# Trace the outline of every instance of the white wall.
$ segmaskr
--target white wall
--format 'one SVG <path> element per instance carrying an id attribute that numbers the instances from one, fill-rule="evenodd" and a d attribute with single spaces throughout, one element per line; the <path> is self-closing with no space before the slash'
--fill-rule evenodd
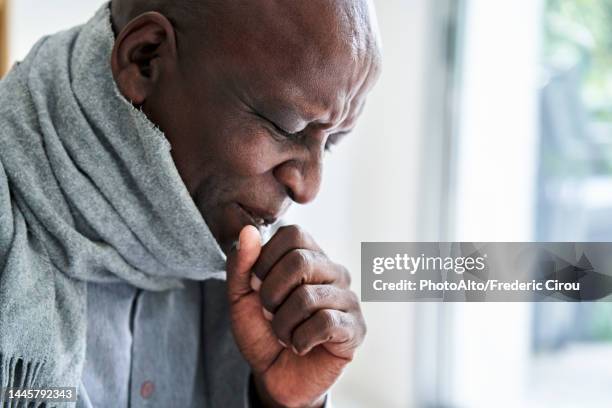
<path id="1" fill-rule="evenodd" d="M 540 24 L 540 0 L 519 0 L 508 2 L 493 2 L 489 0 L 472 0 L 467 3 L 463 85 L 461 92 L 461 119 L 460 123 L 457 195 L 456 239 L 467 241 L 529 241 L 533 235 L 537 166 L 538 128 L 538 75 Z"/>
<path id="2" fill-rule="evenodd" d="M 55 0 L 51 1 L 31 0 L 9 0 L 10 57 L 12 61 L 21 60 L 37 40 L 46 35 L 86 22 L 105 1 L 101 0 Z"/>

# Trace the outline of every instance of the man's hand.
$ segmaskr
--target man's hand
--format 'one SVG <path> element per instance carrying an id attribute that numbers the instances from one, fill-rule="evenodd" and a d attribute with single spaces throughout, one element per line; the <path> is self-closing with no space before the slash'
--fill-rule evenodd
<path id="1" fill-rule="evenodd" d="M 237 249 L 230 254 L 227 262 L 229 303 L 234 336 L 240 350 L 252 368 L 257 389 L 264 403 L 274 406 L 301 407 L 320 407 L 327 391 L 339 377 L 343 369 L 352 359 L 355 351 L 365 336 L 366 329 L 357 296 L 349 290 L 350 277 L 345 268 L 330 261 L 312 239 L 296 226 L 282 227 L 263 248 L 256 228 L 247 225 L 241 232 Z"/>

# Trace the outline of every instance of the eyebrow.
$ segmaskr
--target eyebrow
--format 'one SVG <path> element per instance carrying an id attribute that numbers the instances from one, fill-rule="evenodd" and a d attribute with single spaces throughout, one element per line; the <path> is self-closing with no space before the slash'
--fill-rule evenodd
<path id="1" fill-rule="evenodd" d="M 281 103 L 277 100 L 269 100 L 257 99 L 251 108 L 261 119 L 267 122 L 282 134 L 290 136 L 299 134 L 312 125 L 317 125 L 324 126 L 328 128 L 339 128 L 343 130 L 329 132 L 330 135 L 342 135 L 350 133 L 354 130 L 354 126 L 348 129 L 344 128 L 342 123 L 335 124 L 321 122 L 317 120 L 317 115 L 310 114 L 305 110 L 298 107 L 294 104 L 285 104 Z"/>
<path id="2" fill-rule="evenodd" d="M 299 130 L 292 132 L 288 131 L 284 129 L 273 120 L 266 117 L 261 114 L 257 113 L 257 116 L 269 123 L 274 127 L 276 131 L 286 136 L 293 136 L 298 135 L 310 126 L 314 122 L 307 123 L 306 126 Z M 351 133 L 355 130 L 355 126 L 350 128 L 336 131 L 330 133 L 329 136 L 333 136 L 339 138 Z"/>
<path id="3" fill-rule="evenodd" d="M 269 106 L 264 105 L 260 108 L 251 107 L 252 112 L 261 119 L 269 123 L 278 131 L 289 135 L 296 134 L 304 130 L 309 124 L 309 122 L 304 120 L 299 114 L 293 111 L 287 112 L 291 109 L 277 109 L 268 105 Z M 288 126 L 289 122 L 293 122 L 297 125 L 304 125 L 297 131 L 287 130 L 293 127 L 297 128 L 299 126 Z M 297 119 L 293 121 L 290 117 Z"/>

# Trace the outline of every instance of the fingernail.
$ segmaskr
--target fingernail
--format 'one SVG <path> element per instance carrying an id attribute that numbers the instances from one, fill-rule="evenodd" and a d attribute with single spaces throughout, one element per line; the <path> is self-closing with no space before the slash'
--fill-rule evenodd
<path id="1" fill-rule="evenodd" d="M 279 339 L 278 341 L 281 346 L 285 348 L 287 348 L 287 346 L 284 342 Z"/>
<path id="2" fill-rule="evenodd" d="M 269 321 L 272 321 L 274 316 L 273 315 L 273 314 L 266 309 L 262 307 L 264 318 Z"/>
<path id="3" fill-rule="evenodd" d="M 297 355 L 299 355 L 299 353 L 294 345 L 293 347 L 292 345 L 292 351 Z"/>
<path id="4" fill-rule="evenodd" d="M 255 291 L 259 291 L 261 287 L 262 283 L 262 281 L 254 274 L 252 274 L 251 281 L 250 280 L 251 288 Z"/>

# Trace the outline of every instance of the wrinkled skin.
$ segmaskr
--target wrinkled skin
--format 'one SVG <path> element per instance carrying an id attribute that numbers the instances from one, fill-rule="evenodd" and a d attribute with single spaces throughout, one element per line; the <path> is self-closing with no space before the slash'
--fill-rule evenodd
<path id="1" fill-rule="evenodd" d="M 112 59 L 113 74 L 121 92 L 144 112 L 165 133 L 172 146 L 173 159 L 188 190 L 222 249 L 228 254 L 228 277 L 256 273 L 253 288 L 229 287 L 235 341 L 252 367 L 259 396 L 269 406 L 319 406 L 327 389 L 335 382 L 366 333 L 357 297 L 349 290 L 347 270 L 329 260 L 313 239 L 296 227 L 282 229 L 263 248 L 231 250 L 242 231 L 249 243 L 249 224 L 261 228 L 276 221 L 293 202 L 304 204 L 313 201 L 320 188 L 325 151 L 352 131 L 380 71 L 378 42 L 367 2 L 354 0 L 236 1 L 218 2 L 209 0 L 203 12 L 197 7 L 188 13 L 169 1 L 115 0 L 112 5 L 113 21 L 117 37 Z"/>

